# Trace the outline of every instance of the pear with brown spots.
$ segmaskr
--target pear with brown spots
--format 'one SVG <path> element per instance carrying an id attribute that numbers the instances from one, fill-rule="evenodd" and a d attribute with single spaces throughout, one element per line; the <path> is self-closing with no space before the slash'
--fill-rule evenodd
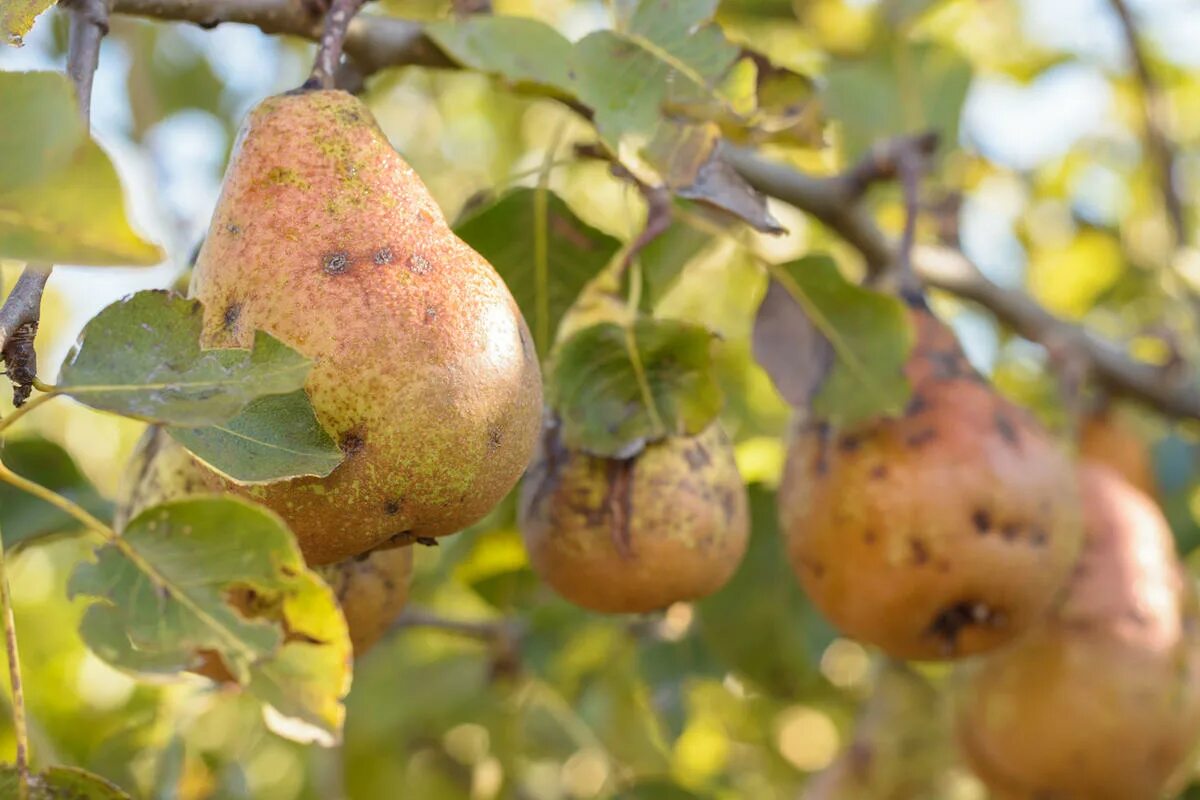
<path id="1" fill-rule="evenodd" d="M 695 437 L 674 437 L 649 444 L 638 456 L 623 460 L 601 458 L 566 448 L 559 438 L 558 426 L 551 421 L 544 435 L 542 448 L 521 487 L 520 524 L 533 570 L 562 597 L 584 608 L 607 613 L 647 612 L 712 594 L 730 579 L 745 552 L 749 532 L 748 499 L 727 438 L 716 422 Z"/>
<path id="2" fill-rule="evenodd" d="M 1085 462 L 1080 470 L 1086 521 L 1086 543 L 1063 603 L 1037 629 L 984 660 L 970 676 L 960 699 L 957 736 L 971 766 L 998 796 L 1010 800 L 1153 800 L 1168 795 L 1172 780 L 1200 740 L 1200 627 L 1192 588 L 1178 563 L 1171 531 L 1159 508 L 1150 498 L 1109 466 Z"/>
<path id="3" fill-rule="evenodd" d="M 267 331 L 315 362 L 306 387 L 319 420 L 340 443 L 346 458 L 327 478 L 304 477 L 261 485 L 243 486 L 214 473 L 210 483 L 265 504 L 289 522 L 309 563 L 327 564 L 380 546 L 453 533 L 480 519 L 514 486 L 531 456 L 539 431 L 542 395 L 540 370 L 527 327 L 507 287 L 491 266 L 453 233 L 420 178 L 394 150 L 361 100 L 338 90 L 303 90 L 266 99 L 250 113 L 236 144 L 212 223 L 194 269 L 190 292 L 205 304 L 203 344 L 208 347 L 249 347 L 257 328 Z"/>
<path id="4" fill-rule="evenodd" d="M 949 659 L 992 649 L 1027 628 L 1047 610 L 1069 574 L 1081 540 L 1081 518 L 1074 471 L 1067 456 L 1028 413 L 1005 400 L 971 368 L 953 334 L 923 307 L 910 314 L 917 332 L 915 349 L 904 369 L 913 393 L 904 416 L 875 419 L 841 431 L 819 422 L 802 425 L 791 442 L 779 494 L 779 511 L 792 565 L 815 604 L 843 632 L 903 659 Z"/>
<path id="5" fill-rule="evenodd" d="M 345 616 L 355 658 L 360 657 L 378 642 L 395 621 L 407 602 L 413 562 L 413 546 L 377 550 L 315 569 L 333 590 Z M 147 508 L 172 499 L 209 493 L 209 470 L 160 428 L 152 426 L 139 442 L 120 482 L 114 525 L 119 531 L 136 515 Z M 193 671 L 219 681 L 233 680 L 216 654 L 202 653 Z M 232 593 L 231 602 L 244 613 L 251 615 L 257 612 L 254 593 L 247 588 Z"/>

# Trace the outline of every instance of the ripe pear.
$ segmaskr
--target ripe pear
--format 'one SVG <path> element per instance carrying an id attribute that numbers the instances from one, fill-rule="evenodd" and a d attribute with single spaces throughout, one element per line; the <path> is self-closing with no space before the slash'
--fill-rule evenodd
<path id="1" fill-rule="evenodd" d="M 952 333 L 924 308 L 911 311 L 917 335 L 914 351 L 904 370 L 913 392 L 904 416 L 875 419 L 841 431 L 819 421 L 801 425 L 791 442 L 778 497 L 780 518 L 793 568 L 816 605 L 842 631 L 904 659 L 947 659 L 989 650 L 1009 640 L 1044 614 L 1068 577 L 1081 542 L 1081 519 L 1074 471 L 1066 455 L 1030 415 L 1000 396 L 970 366 Z"/>
<path id="2" fill-rule="evenodd" d="M 749 534 L 748 498 L 728 439 L 716 422 L 694 437 L 674 437 L 649 444 L 638 456 L 623 460 L 601 458 L 567 448 L 560 439 L 558 425 L 552 419 L 546 427 L 542 448 L 522 485 L 519 508 L 520 525 L 533 570 L 560 595 L 583 608 L 610 613 L 646 612 L 712 594 L 730 579 L 744 554 Z"/>
<path id="3" fill-rule="evenodd" d="M 1162 795 L 1200 738 L 1200 620 L 1196 615 L 1195 595 L 1178 562 L 1170 530 L 1157 504 L 1114 470 L 1095 462 L 1083 464 L 1080 470 L 1086 517 L 1086 544 L 1063 603 L 1037 629 L 984 660 L 968 679 L 958 713 L 958 737 L 975 772 L 1001 796 L 1015 800 L 1154 800 Z"/>
<path id="4" fill-rule="evenodd" d="M 204 303 L 204 347 L 250 347 L 256 330 L 263 329 L 315 361 L 305 388 L 319 420 L 340 444 L 346 459 L 326 478 L 303 477 L 261 485 L 239 485 L 214 472 L 211 482 L 271 507 L 290 524 L 309 563 L 328 564 L 394 542 L 452 534 L 482 517 L 513 487 L 530 459 L 540 428 L 542 394 L 539 364 L 526 324 L 507 287 L 491 266 L 453 233 L 422 181 L 390 144 L 363 103 L 348 93 L 331 90 L 302 90 L 269 98 L 253 109 L 239 135 L 210 228 L 196 262 L 190 292 Z"/>
<path id="5" fill-rule="evenodd" d="M 413 562 L 413 546 L 380 549 L 315 568 L 335 593 L 346 619 L 355 657 L 360 657 L 379 641 L 401 612 L 407 601 Z M 209 493 L 209 470 L 160 428 L 152 426 L 139 441 L 120 484 L 114 525 L 119 531 L 141 511 L 159 503 L 185 496 Z M 215 655 L 205 654 L 194 671 L 220 681 L 232 679 Z M 249 588 L 233 592 L 232 602 L 246 614 L 255 614 L 254 594 Z"/>
<path id="6" fill-rule="evenodd" d="M 1156 475 L 1150 451 L 1145 441 L 1130 425 L 1117 409 L 1106 407 L 1085 414 L 1080 425 L 1079 436 L 1079 458 L 1104 464 L 1117 471 L 1133 486 L 1152 498 L 1156 498 L 1158 492 Z"/>

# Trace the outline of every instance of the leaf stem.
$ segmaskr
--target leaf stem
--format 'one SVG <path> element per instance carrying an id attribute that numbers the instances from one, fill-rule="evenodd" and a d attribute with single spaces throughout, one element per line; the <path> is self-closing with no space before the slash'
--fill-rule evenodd
<path id="1" fill-rule="evenodd" d="M 78 521 L 87 528 L 97 533 L 110 545 L 116 549 L 155 584 L 171 595 L 177 602 L 226 639 L 231 649 L 239 651 L 242 655 L 251 660 L 257 655 L 234 636 L 229 633 L 226 628 L 194 602 L 186 593 L 182 592 L 161 575 L 155 567 L 109 525 L 99 519 L 74 502 L 35 482 L 22 477 L 0 462 L 0 481 L 5 482 L 54 506 Z"/>
<path id="2" fill-rule="evenodd" d="M 0 420 L 0 433 L 6 430 L 13 424 L 23 416 L 57 396 L 57 394 L 53 392 L 37 396 L 16 409 L 11 413 Z"/>
<path id="3" fill-rule="evenodd" d="M 29 800 L 29 768 L 28 761 L 29 745 L 17 636 L 11 598 L 5 564 L 5 556 L 2 537 L 0 537 L 0 612 L 3 616 L 4 635 L 12 698 L 11 708 L 16 744 L 16 755 L 15 760 L 18 777 L 18 800 Z"/>

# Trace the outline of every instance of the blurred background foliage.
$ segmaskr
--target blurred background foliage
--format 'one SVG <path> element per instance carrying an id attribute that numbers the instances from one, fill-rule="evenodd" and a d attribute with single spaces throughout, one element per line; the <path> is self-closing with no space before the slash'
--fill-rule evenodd
<path id="1" fill-rule="evenodd" d="M 83 601 L 66 600 L 65 578 L 91 545 L 71 537 L 19 551 L 12 572 L 36 758 L 91 769 L 148 798 L 527 798 L 786 798 L 826 796 L 812 776 L 833 764 L 847 744 L 919 763 L 935 773 L 938 798 L 985 797 L 940 741 L 935 686 L 948 680 L 943 670 L 888 667 L 854 642 L 838 638 L 811 610 L 785 566 L 774 525 L 773 499 L 789 412 L 750 353 L 750 324 L 766 280 L 755 259 L 783 262 L 816 250 L 832 252 L 849 275 L 858 268 L 852 251 L 792 208 L 773 202 L 771 210 L 790 232 L 777 238 L 744 231 L 705 243 L 656 306 L 657 315 L 702 322 L 721 334 L 720 374 L 727 400 L 723 419 L 753 494 L 752 550 L 734 581 L 717 596 L 646 618 L 605 617 L 573 609 L 537 583 L 527 565 L 510 499 L 471 531 L 418 551 L 412 606 L 468 626 L 457 632 L 417 625 L 402 627 L 357 664 L 343 748 L 304 748 L 267 733 L 254 703 L 197 678 L 161 685 L 138 684 L 85 651 L 76 631 Z M 945 142 L 932 193 L 960 199 L 925 216 L 926 236 L 950 231 L 993 281 L 1025 289 L 1051 310 L 1125 341 L 1150 361 L 1199 346 L 1187 293 L 1200 289 L 1200 247 L 1175 245 L 1142 135 L 1141 96 L 1109 5 L 1096 0 L 724 0 L 717 15 L 728 36 L 817 81 L 828 143 L 767 146 L 765 152 L 814 173 L 835 173 L 881 136 L 932 126 Z M 211 213 L 226 157 L 243 114 L 260 98 L 302 82 L 312 45 L 229 24 L 213 30 L 117 17 L 103 47 L 93 106 L 95 136 L 118 164 L 137 225 L 168 247 L 170 263 L 144 270 L 56 270 L 38 342 L 42 365 L 56 365 L 85 320 L 107 303 L 135 289 L 170 285 L 183 274 Z M 479 193 L 533 185 L 544 162 L 552 165 L 548 183 L 582 220 L 625 242 L 639 231 L 646 212 L 642 196 L 599 163 L 571 159 L 571 144 L 592 141 L 592 129 L 554 101 L 523 96 L 479 74 L 404 67 L 370 77 L 364 94 L 383 128 L 453 219 Z M 1185 204 L 1200 181 L 1200 8 L 1187 0 L 1131 0 L 1165 96 Z M 1055 365 L 1043 348 L 1012 336 L 984 312 L 939 295 L 937 308 L 959 330 L 971 359 L 1007 393 L 1062 424 Z M 61 401 L 22 421 L 18 432 L 60 444 L 102 496 L 110 498 L 141 425 Z M 1166 510 L 1183 554 L 1200 546 L 1200 491 L 1194 428 L 1133 408 L 1128 416 L 1152 448 Z M 623 4 L 590 0 L 496 0 L 495 13 L 541 18 L 573 40 L 610 23 Z M 23 48 L 0 50 L 2 69 L 62 69 L 66 20 L 57 10 L 40 20 Z M 369 12 L 422 20 L 447 17 L 449 3 L 436 0 L 380 0 Z M 898 190 L 873 194 L 876 215 L 892 233 L 904 222 Z M 0 758 L 11 759 L 12 733 L 0 721 Z M 6 263 L 3 284 L 10 287 L 21 265 Z M 1183 209 L 1193 229 L 1198 208 Z"/>

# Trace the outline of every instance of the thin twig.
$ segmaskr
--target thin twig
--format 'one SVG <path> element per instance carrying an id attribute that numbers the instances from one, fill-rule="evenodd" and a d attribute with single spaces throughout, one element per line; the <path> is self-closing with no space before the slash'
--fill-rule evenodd
<path id="1" fill-rule="evenodd" d="M 366 0 L 332 0 L 325 22 L 324 29 L 319 42 L 313 68 L 305 87 L 330 90 L 335 88 L 335 79 L 341 62 L 342 54 L 350 22 Z"/>
<path id="2" fill-rule="evenodd" d="M 1176 246 L 1180 246 L 1187 241 L 1186 223 L 1176 173 L 1176 148 L 1167 133 L 1167 107 L 1166 98 L 1152 72 L 1138 33 L 1137 25 L 1125 0 L 1108 0 L 1118 18 L 1133 69 L 1141 89 L 1146 143 L 1160 175 L 1159 183 Z"/>
<path id="3" fill-rule="evenodd" d="M 0 540 L 0 611 L 3 615 L 3 623 L 12 698 L 11 709 L 16 742 L 15 762 L 18 775 L 18 800 L 26 800 L 29 796 L 29 749 L 24 696 L 20 667 L 19 652 L 11 596 L 5 566 L 5 556 L 2 537 Z"/>
<path id="4" fill-rule="evenodd" d="M 109 6 L 107 0 L 62 0 L 62 4 L 70 10 L 70 28 L 67 72 L 75 86 L 79 111 L 86 129 L 89 125 L 93 78 L 99 62 L 100 44 L 109 29 Z"/>

